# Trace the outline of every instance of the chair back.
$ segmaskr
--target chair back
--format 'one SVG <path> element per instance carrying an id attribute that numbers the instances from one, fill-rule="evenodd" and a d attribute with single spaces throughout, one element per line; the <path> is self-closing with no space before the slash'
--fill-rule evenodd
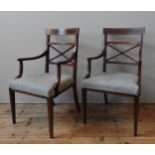
<path id="1" fill-rule="evenodd" d="M 64 61 L 68 61 L 72 54 L 73 56 L 74 54 L 74 60 L 68 63 L 63 65 L 69 66 L 75 68 L 77 68 L 77 61 L 78 49 L 79 37 L 79 33 L 80 29 L 78 28 L 68 28 L 66 29 L 45 29 L 46 41 L 47 49 L 48 53 L 46 57 L 46 69 L 45 67 L 46 72 L 49 72 L 49 65 L 52 64 L 57 64 L 55 63 L 63 60 Z"/>
<path id="2" fill-rule="evenodd" d="M 107 66 L 107 64 L 113 64 L 128 65 L 132 65 L 137 66 L 138 83 L 140 84 L 141 77 L 142 59 L 142 53 L 143 39 L 143 35 L 145 31 L 145 28 L 141 27 L 143 28 L 105 28 L 103 29 L 104 39 L 104 59 L 103 70 L 105 73 Z M 110 51 L 115 54 L 111 55 L 113 56 L 108 56 L 108 51 Z M 136 58 L 135 55 L 131 56 L 130 53 L 137 53 Z M 122 57 L 121 56 L 124 56 L 124 58 Z"/>

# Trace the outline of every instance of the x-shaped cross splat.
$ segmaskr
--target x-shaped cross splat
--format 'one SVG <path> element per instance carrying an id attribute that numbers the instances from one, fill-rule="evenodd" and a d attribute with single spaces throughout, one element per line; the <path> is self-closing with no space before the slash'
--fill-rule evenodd
<path id="1" fill-rule="evenodd" d="M 109 43 L 108 46 L 112 48 L 113 49 L 119 53 L 115 55 L 111 57 L 110 57 L 107 59 L 105 60 L 109 61 L 113 59 L 122 55 L 123 55 L 129 59 L 133 62 L 137 63 L 137 60 L 127 54 L 128 53 L 139 46 L 141 45 L 138 43 L 124 51 L 122 51 L 119 49 L 113 46 L 111 46 L 113 45 Z"/>

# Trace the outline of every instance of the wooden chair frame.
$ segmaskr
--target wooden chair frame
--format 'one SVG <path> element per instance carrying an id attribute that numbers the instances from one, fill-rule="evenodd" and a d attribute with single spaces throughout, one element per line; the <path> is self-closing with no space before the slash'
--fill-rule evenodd
<path id="1" fill-rule="evenodd" d="M 137 95 L 128 94 L 109 91 L 103 90 L 103 91 L 95 89 L 82 88 L 82 92 L 83 112 L 83 122 L 86 123 L 87 123 L 87 91 L 91 91 L 100 92 L 104 93 L 105 104 L 108 104 L 108 98 L 107 93 L 119 95 L 129 96 L 134 98 L 134 136 L 137 136 L 138 119 L 139 105 L 139 101 L 141 85 L 141 80 L 142 60 L 142 53 L 143 39 L 143 35 L 145 31 L 145 28 L 105 28 L 103 29 L 104 39 L 104 48 L 102 52 L 97 56 L 88 58 L 87 60 L 88 62 L 88 73 L 86 76 L 86 78 L 90 78 L 91 72 L 92 59 L 93 60 L 97 60 L 95 59 L 103 58 L 103 72 L 106 72 L 107 68 L 107 64 L 117 64 L 134 65 L 138 66 L 137 73 L 138 79 L 137 83 L 139 87 L 139 91 Z M 140 37 L 140 41 L 136 42 L 128 41 L 109 41 L 108 38 L 111 35 L 139 35 Z M 139 47 L 138 56 L 138 60 L 135 59 L 128 55 L 127 53 L 136 48 Z M 108 58 L 107 57 L 107 47 L 111 47 L 114 50 L 118 52 L 119 53 L 115 55 Z M 130 62 L 116 61 L 112 61 L 112 59 L 122 55 L 126 57 L 130 60 Z M 112 45 L 121 45 L 119 44 L 126 45 L 131 45 L 131 47 L 124 51 L 122 51 Z"/>
<path id="2" fill-rule="evenodd" d="M 74 100 L 75 100 L 77 111 L 80 111 L 79 100 L 78 102 L 77 85 L 77 64 L 78 52 L 79 32 L 80 29 L 78 28 L 68 28 L 66 29 L 46 29 L 45 31 L 46 39 L 46 43 L 47 47 L 45 51 L 41 54 L 37 56 L 33 57 L 25 58 L 20 58 L 18 59 L 19 63 L 19 73 L 17 77 L 15 78 L 19 78 L 22 77 L 23 73 L 23 62 L 26 61 L 34 60 L 39 59 L 44 57 L 45 59 L 45 73 L 49 73 L 49 65 L 52 64 L 56 65 L 57 67 L 57 82 L 54 87 L 55 93 L 53 97 L 48 97 L 19 90 L 17 90 L 9 88 L 10 99 L 12 115 L 12 121 L 14 125 L 16 122 L 16 117 L 15 98 L 15 92 L 21 93 L 38 97 L 43 98 L 47 100 L 48 115 L 49 127 L 49 132 L 50 138 L 53 138 L 53 121 L 54 117 L 53 112 L 53 107 L 54 103 L 53 99 L 66 90 L 72 87 L 73 89 Z M 74 68 L 73 69 L 73 74 L 72 74 L 74 81 L 75 82 L 64 90 L 60 92 L 58 92 L 59 84 L 60 86 L 61 76 L 61 66 L 64 65 Z M 51 37 L 54 36 L 67 36 L 65 35 L 70 35 L 75 36 L 75 38 L 74 42 L 70 43 L 64 43 L 54 42 L 50 41 Z M 62 52 L 53 46 L 56 45 L 65 45 L 70 46 L 68 49 L 63 52 Z M 50 58 L 50 48 L 54 49 L 58 54 L 57 56 L 51 59 Z M 65 57 L 66 60 L 64 61 L 54 62 L 54 60 L 61 56 Z M 64 54 L 74 48 L 74 50 L 73 54 L 69 57 L 65 56 L 66 55 Z"/>

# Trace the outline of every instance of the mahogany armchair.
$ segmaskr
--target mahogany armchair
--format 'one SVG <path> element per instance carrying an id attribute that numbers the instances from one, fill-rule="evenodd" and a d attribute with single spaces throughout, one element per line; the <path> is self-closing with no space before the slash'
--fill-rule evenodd
<path id="1" fill-rule="evenodd" d="M 49 128 L 49 134 L 52 139 L 53 137 L 53 107 L 54 103 L 53 99 L 66 90 L 72 87 L 77 110 L 80 111 L 80 107 L 78 102 L 77 87 L 76 81 L 77 73 L 77 63 L 79 35 L 79 28 L 68 28 L 66 29 L 47 29 L 45 30 L 46 40 L 46 50 L 41 54 L 37 56 L 28 58 L 20 58 L 18 59 L 19 63 L 19 74 L 14 80 L 10 82 L 9 90 L 11 107 L 12 115 L 12 120 L 15 125 L 16 121 L 15 98 L 15 92 L 22 93 L 46 99 L 47 101 L 48 114 Z M 25 77 L 21 75 L 23 75 L 23 62 L 42 58 L 44 57 L 45 59 L 45 73 L 35 76 L 29 76 Z M 71 67 L 72 69 L 72 75 L 64 74 L 61 71 L 63 65 L 67 67 Z M 57 75 L 49 73 L 49 64 L 56 65 L 57 69 Z M 54 56 L 49 54 L 55 51 L 56 53 Z M 69 39 L 69 43 L 67 38 L 66 37 L 70 38 Z M 65 37 L 65 39 L 59 39 L 62 38 Z M 70 53 L 70 55 L 66 54 Z"/>
<path id="2" fill-rule="evenodd" d="M 141 79 L 142 57 L 143 35 L 145 31 L 145 28 L 105 28 L 103 29 L 104 39 L 104 48 L 100 55 L 99 55 L 95 57 L 88 58 L 88 75 L 87 73 L 86 78 L 82 83 L 82 90 L 83 112 L 83 122 L 87 124 L 87 91 L 98 92 L 104 93 L 105 104 L 108 104 L 108 98 L 107 93 L 112 94 L 129 96 L 134 98 L 134 136 L 137 136 L 138 117 L 139 105 L 139 100 L 141 88 Z M 136 68 L 136 73 L 126 72 L 127 71 L 111 72 L 107 71 L 107 65 L 109 64 L 122 65 L 128 65 L 135 66 Z M 100 58 L 103 59 L 103 73 L 99 75 L 93 77 L 89 77 L 91 76 L 91 63 L 94 59 L 95 60 Z M 115 52 L 115 54 L 109 56 L 109 51 L 113 53 Z M 131 50 L 134 54 L 137 53 L 137 55 L 131 56 Z M 124 59 L 121 57 L 121 60 L 120 57 L 121 56 L 124 56 Z M 122 41 L 122 40 L 125 36 L 125 40 Z M 125 45 L 125 48 L 121 47 Z"/>

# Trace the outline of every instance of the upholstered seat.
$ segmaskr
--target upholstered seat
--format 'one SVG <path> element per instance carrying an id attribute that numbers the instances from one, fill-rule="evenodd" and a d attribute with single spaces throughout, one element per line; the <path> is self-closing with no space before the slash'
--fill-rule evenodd
<path id="1" fill-rule="evenodd" d="M 129 73 L 118 72 L 116 73 L 103 73 L 99 75 L 86 79 L 82 82 L 82 87 L 84 88 L 91 89 L 95 89 L 93 88 L 104 91 L 102 90 L 113 92 L 124 93 L 128 94 L 137 95 L 138 93 L 139 88 L 137 82 L 137 76 L 133 74 Z"/>
<path id="2" fill-rule="evenodd" d="M 18 90 L 31 93 L 37 94 L 43 96 L 50 97 L 54 96 L 54 85 L 55 85 L 57 81 L 57 77 L 54 75 L 48 74 L 50 73 L 46 73 L 44 74 L 33 76 L 25 76 L 21 78 L 17 79 L 14 80 L 10 82 L 10 88 L 17 90 Z M 73 78 L 69 75 L 62 75 L 61 78 L 61 80 L 59 88 L 59 92 L 63 90 L 73 84 Z"/>

